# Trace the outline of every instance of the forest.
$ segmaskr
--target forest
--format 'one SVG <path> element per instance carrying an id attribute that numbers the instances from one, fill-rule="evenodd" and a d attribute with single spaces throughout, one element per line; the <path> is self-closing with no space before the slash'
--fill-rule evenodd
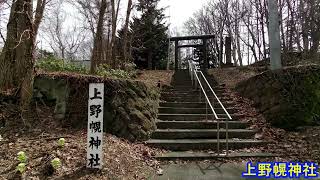
<path id="1" fill-rule="evenodd" d="M 205 5 L 190 18 L 185 22 L 185 29 L 188 34 L 196 35 L 199 34 L 214 34 L 218 36 L 220 41 L 227 36 L 232 38 L 232 58 L 234 63 L 239 66 L 251 64 L 268 58 L 270 54 L 269 49 L 269 42 L 268 35 L 269 29 L 268 0 L 212 0 Z M 297 53 L 304 54 L 307 59 L 311 57 L 318 57 L 320 34 L 320 20 L 319 16 L 320 4 L 320 0 L 278 0 L 278 8 L 280 21 L 281 45 L 283 54 Z M 214 43 L 210 47 L 215 48 Z"/>

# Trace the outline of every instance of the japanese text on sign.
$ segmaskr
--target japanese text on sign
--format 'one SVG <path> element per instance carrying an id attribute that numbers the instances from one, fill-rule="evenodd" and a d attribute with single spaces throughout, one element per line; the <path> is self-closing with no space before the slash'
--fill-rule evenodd
<path id="1" fill-rule="evenodd" d="M 89 87 L 88 113 L 88 123 L 87 150 L 87 167 L 90 168 L 102 169 L 103 149 L 103 115 L 104 93 L 104 84 L 90 84 Z"/>

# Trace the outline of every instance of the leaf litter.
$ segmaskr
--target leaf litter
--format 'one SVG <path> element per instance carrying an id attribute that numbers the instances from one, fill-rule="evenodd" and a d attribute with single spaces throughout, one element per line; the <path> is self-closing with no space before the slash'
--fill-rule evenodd
<path id="1" fill-rule="evenodd" d="M 142 143 L 134 143 L 114 136 L 109 134 L 104 134 L 104 165 L 102 170 L 95 171 L 91 171 L 85 168 L 86 164 L 86 130 L 74 130 L 62 127 L 53 119 L 52 115 L 53 109 L 48 107 L 42 107 L 37 110 L 36 117 L 32 123 L 32 128 L 26 128 L 23 124 L 20 118 L 18 109 L 14 110 L 14 106 L 0 104 L 0 113 L 6 120 L 6 126 L 0 129 L 1 140 L 0 143 L 0 179 L 14 179 L 18 161 L 16 157 L 19 151 L 24 151 L 28 157 L 27 168 L 24 174 L 24 179 L 147 179 L 150 175 L 155 173 L 159 168 L 159 163 L 153 157 L 162 151 L 151 148 Z M 46 176 L 43 172 L 43 165 L 48 161 L 54 158 L 59 158 L 62 163 L 62 168 L 58 169 L 52 176 Z M 66 142 L 64 147 L 60 148 L 58 142 L 59 138 L 65 138 Z"/>

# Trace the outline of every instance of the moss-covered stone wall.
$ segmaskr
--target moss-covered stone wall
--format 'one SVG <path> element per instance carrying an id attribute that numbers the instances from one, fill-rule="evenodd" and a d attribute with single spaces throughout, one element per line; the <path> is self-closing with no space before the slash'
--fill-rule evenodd
<path id="1" fill-rule="evenodd" d="M 251 78 L 238 84 L 236 90 L 243 96 L 253 100 L 256 108 L 262 112 L 266 119 L 274 126 L 290 130 L 292 130 L 300 126 L 306 126 L 318 124 L 320 121 L 320 66 L 314 65 L 307 66 L 302 66 L 290 67 L 277 71 L 268 71 Z"/>
<path id="2" fill-rule="evenodd" d="M 55 110 L 55 117 L 60 120 L 64 126 L 69 126 L 73 128 L 86 128 L 87 124 L 88 98 L 88 91 L 89 83 L 105 83 L 104 123 L 104 131 L 120 137 L 125 138 L 132 141 L 137 140 L 147 140 L 156 128 L 155 119 L 156 121 L 159 102 L 159 90 L 153 87 L 149 87 L 142 82 L 138 81 L 115 79 L 105 79 L 92 76 L 62 75 L 39 74 L 35 77 L 34 90 L 34 97 L 49 102 L 54 100 Z"/>

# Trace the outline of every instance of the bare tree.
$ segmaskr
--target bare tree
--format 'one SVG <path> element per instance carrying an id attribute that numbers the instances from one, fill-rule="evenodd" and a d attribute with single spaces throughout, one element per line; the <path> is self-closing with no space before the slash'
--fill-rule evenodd
<path id="1" fill-rule="evenodd" d="M 128 2 L 126 16 L 124 27 L 124 31 L 123 46 L 123 52 L 124 62 L 128 62 L 128 36 L 129 26 L 130 16 L 132 9 L 132 0 L 128 0 Z"/>
<path id="2" fill-rule="evenodd" d="M 35 13 L 33 13 L 33 0 L 17 0 L 12 2 L 11 7 L 10 15 L 7 27 L 7 35 L 3 50 L 0 56 L 0 90 L 16 89 L 20 96 L 20 102 L 22 110 L 27 110 L 32 97 L 33 85 L 34 52 L 35 42 L 40 24 L 43 16 L 47 1 L 45 0 L 37 0 L 37 4 Z"/>
<path id="3" fill-rule="evenodd" d="M 51 48 L 57 56 L 63 59 L 68 60 L 72 60 L 76 58 L 79 51 L 79 48 L 86 38 L 87 34 L 84 28 L 76 24 L 69 25 L 69 28 L 64 28 L 65 24 L 65 20 L 68 16 L 62 11 L 63 1 L 61 0 L 51 12 L 50 11 L 51 16 L 46 19 L 45 24 L 43 28 L 43 32 L 46 36 L 44 37 Z"/>
<path id="4" fill-rule="evenodd" d="M 106 12 L 107 7 L 107 3 L 106 0 L 101 0 L 101 6 L 100 6 L 98 22 L 96 34 L 94 41 L 94 45 L 92 53 L 91 62 L 91 73 L 95 73 L 96 71 L 97 66 L 99 65 L 99 61 L 101 61 L 102 57 L 103 39 L 103 32 L 104 16 Z"/>
<path id="5" fill-rule="evenodd" d="M 36 35 L 33 30 L 33 4 L 32 0 L 17 0 L 12 3 L 9 20 L 7 28 L 7 36 L 3 50 L 0 57 L 0 90 L 5 91 L 11 89 L 18 90 L 20 97 L 20 102 L 22 110 L 26 110 L 28 108 L 32 95 L 33 88 L 32 84 L 33 80 L 34 56 L 34 40 Z"/>
<path id="6" fill-rule="evenodd" d="M 48 2 L 48 0 L 37 0 L 37 4 L 34 17 L 33 28 L 33 33 L 35 34 L 34 38 L 34 42 L 36 42 L 36 36 L 37 38 L 36 33 L 37 35 L 39 30 L 40 24 L 42 21 L 44 14 L 45 8 Z"/>
<path id="7" fill-rule="evenodd" d="M 106 2 L 106 8 L 103 19 L 102 46 L 102 56 L 100 60 L 102 64 L 103 63 L 112 65 L 115 69 L 116 64 L 116 60 L 117 48 L 115 44 L 117 37 L 116 30 L 117 32 L 117 24 L 119 17 L 120 6 L 121 0 L 110 0 Z M 99 18 L 99 13 L 101 9 L 102 1 L 73 0 L 71 0 L 88 23 L 87 27 L 92 33 L 93 39 L 95 39 L 97 35 L 97 30 Z"/>
<path id="8" fill-rule="evenodd" d="M 11 9 L 12 2 L 7 0 L 0 0 L 0 44 L 1 48 L 2 48 L 6 40 L 6 26 L 8 22 L 10 13 L 10 9 Z"/>
<path id="9" fill-rule="evenodd" d="M 269 51 L 269 44 L 267 40 L 267 32 L 269 31 L 268 6 L 266 0 L 211 0 L 201 10 L 194 14 L 194 16 L 188 20 L 185 27 L 190 34 L 200 34 L 207 33 L 219 35 L 218 36 L 221 41 L 224 35 L 232 37 L 232 55 L 235 63 L 241 65 L 243 57 L 243 50 L 245 49 L 249 50 L 247 56 L 254 57 L 255 62 L 267 58 Z M 303 51 L 308 54 L 318 54 L 320 41 L 319 20 L 320 4 L 320 0 L 279 0 L 280 24 L 282 47 L 283 53 L 289 53 L 295 51 L 299 52 Z"/>
<path id="10" fill-rule="evenodd" d="M 118 0 L 116 3 L 116 0 L 111 0 L 112 22 L 112 28 L 111 45 L 111 55 L 112 67 L 115 68 L 116 68 L 116 49 L 115 45 L 116 39 L 117 38 L 116 35 L 117 25 L 118 17 L 119 13 L 120 3 L 121 0 Z"/>
<path id="11" fill-rule="evenodd" d="M 96 1 L 80 0 L 70 0 L 71 4 L 73 4 L 74 7 L 76 7 L 79 13 L 83 18 L 85 23 L 83 24 L 83 28 L 84 28 L 90 31 L 92 35 L 92 38 L 94 38 L 96 30 L 98 20 L 100 4 L 100 1 Z"/>

